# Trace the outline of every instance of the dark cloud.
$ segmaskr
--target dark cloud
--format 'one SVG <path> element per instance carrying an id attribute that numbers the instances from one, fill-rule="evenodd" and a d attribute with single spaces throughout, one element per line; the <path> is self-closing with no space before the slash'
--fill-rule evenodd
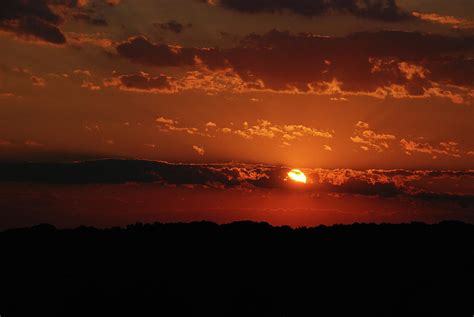
<path id="1" fill-rule="evenodd" d="M 310 169 L 304 170 L 310 182 L 303 186 L 293 183 L 286 178 L 289 168 L 285 167 L 244 164 L 207 164 L 203 165 L 191 164 L 173 164 L 161 162 L 134 160 L 114 160 L 110 159 L 75 163 L 0 163 L 0 181 L 31 182 L 67 184 L 79 184 L 100 183 L 109 184 L 135 182 L 140 183 L 156 183 L 165 186 L 204 186 L 214 188 L 302 190 L 319 194 L 355 195 L 385 197 L 404 197 L 420 201 L 451 203 L 464 208 L 471 208 L 474 204 L 474 196 L 470 194 L 452 192 L 459 189 L 460 180 L 469 181 L 474 177 L 472 171 L 388 170 L 371 170 L 363 171 L 348 169 Z M 446 189 L 443 193 L 434 191 L 430 188 L 437 177 L 445 177 Z"/>
<path id="2" fill-rule="evenodd" d="M 57 44 L 63 44 L 67 41 L 58 26 L 61 22 L 62 18 L 49 7 L 50 1 L 44 0 L 4 0 L 0 5 L 0 28 L 26 38 L 31 37 L 50 43 Z"/>
<path id="3" fill-rule="evenodd" d="M 436 204 L 443 203 L 454 203 L 458 205 L 463 208 L 474 208 L 474 195 L 459 195 L 448 193 L 419 192 L 413 195 L 413 198 L 425 201 Z"/>
<path id="4" fill-rule="evenodd" d="M 27 17 L 34 17 L 50 23 L 56 24 L 60 22 L 60 17 L 52 11 L 48 4 L 49 4 L 49 1 L 43 0 L 4 0 L 1 4 L 0 17 L 0 21 L 18 20 Z"/>
<path id="5" fill-rule="evenodd" d="M 109 24 L 108 23 L 104 18 L 98 17 L 94 17 L 87 13 L 81 12 L 73 14 L 73 18 L 78 21 L 82 21 L 88 23 L 92 25 L 99 26 L 106 26 Z"/>
<path id="6" fill-rule="evenodd" d="M 172 32 L 177 34 L 181 33 L 187 28 L 191 27 L 191 24 L 189 24 L 185 25 L 175 20 L 172 20 L 165 23 L 155 23 L 154 26 L 159 28 L 162 30 Z"/>
<path id="7" fill-rule="evenodd" d="M 198 49 L 174 47 L 164 44 L 156 44 L 152 43 L 142 36 L 138 36 L 129 39 L 128 41 L 120 43 L 116 48 L 118 53 L 122 56 L 139 63 L 147 65 L 158 66 L 185 66 L 194 65 L 195 61 L 194 59 L 197 53 Z"/>
<path id="8" fill-rule="evenodd" d="M 104 18 L 95 16 L 94 9 L 88 7 L 88 1 L 72 0 L 3 0 L 0 5 L 0 30 L 7 31 L 27 40 L 32 39 L 54 44 L 66 44 L 66 38 L 61 29 L 61 25 L 67 20 L 72 19 L 89 23 L 89 24 L 99 26 L 106 26 L 107 22 Z M 118 1 L 111 1 L 110 4 L 118 4 Z M 96 7 L 95 2 L 91 7 Z"/>
<path id="9" fill-rule="evenodd" d="M 410 19 L 412 16 L 400 8 L 397 4 L 395 0 L 366 0 L 362 1 L 354 0 L 220 0 L 216 2 L 221 6 L 227 9 L 249 14 L 264 13 L 279 13 L 285 11 L 304 16 L 311 17 L 327 14 L 334 12 L 354 15 L 363 18 L 371 19 L 394 22 Z M 200 0 L 205 2 L 209 1 Z"/>
<path id="10" fill-rule="evenodd" d="M 394 183 L 390 182 L 385 183 L 381 182 L 369 183 L 368 181 L 355 178 L 349 178 L 347 181 L 341 184 L 334 184 L 330 182 L 325 182 L 321 184 L 321 189 L 327 192 L 333 193 L 352 194 L 368 196 L 393 197 L 397 196 L 404 193 L 403 188 L 397 187 Z"/>
<path id="11" fill-rule="evenodd" d="M 398 97 L 422 96 L 428 93 L 442 95 L 440 91 L 434 89 L 433 83 L 464 85 L 470 87 L 474 81 L 473 60 L 468 57 L 474 49 L 474 39 L 412 32 L 390 31 L 354 33 L 345 37 L 324 37 L 307 34 L 294 35 L 287 32 L 274 30 L 264 34 L 251 34 L 244 38 L 238 46 L 229 49 L 205 48 L 185 48 L 150 42 L 145 37 L 134 37 L 118 45 L 117 50 L 120 55 L 138 63 L 156 66 L 204 66 L 211 70 L 232 69 L 246 84 L 262 83 L 261 88 L 274 90 L 325 91 L 342 91 L 352 93 L 394 94 Z M 462 102 L 462 97 L 455 101 Z"/>
<path id="12" fill-rule="evenodd" d="M 141 73 L 122 75 L 117 78 L 119 82 L 118 85 L 123 89 L 127 90 L 148 91 L 148 92 L 155 91 L 159 91 L 168 90 L 172 88 L 171 83 L 172 79 L 164 75 L 153 77 L 146 73 L 141 72 Z"/>
<path id="13" fill-rule="evenodd" d="M 106 160 L 88 161 L 77 163 L 68 164 L 56 163 L 24 163 L 0 164 L 0 180 L 7 181 L 29 181 L 49 183 L 71 183 L 75 184 L 98 183 L 154 182 L 170 185 L 204 185 L 212 183 L 227 185 L 238 185 L 239 181 L 231 179 L 238 177 L 238 172 L 225 168 L 215 168 L 211 165 L 207 166 L 178 164 L 170 164 L 161 162 L 132 160 L 112 160 Z"/>
<path id="14" fill-rule="evenodd" d="M 66 38 L 60 29 L 56 26 L 48 23 L 40 19 L 32 17 L 27 17 L 19 20 L 18 26 L 15 30 L 18 34 L 28 36 L 32 36 L 50 43 L 57 44 L 63 44 L 66 42 Z"/>
<path id="15" fill-rule="evenodd" d="M 426 62 L 426 66 L 430 72 L 430 76 L 434 81 L 441 82 L 446 82 L 452 84 L 468 86 L 472 86 L 474 80 L 473 76 L 474 72 L 474 58 L 466 58 L 462 56 L 458 56 L 452 58 L 446 57 L 442 57 L 437 59 L 433 59 Z"/>
<path id="16" fill-rule="evenodd" d="M 408 61 L 424 65 L 426 60 L 434 61 L 440 56 L 447 54 L 469 51 L 474 48 L 474 40 L 418 33 L 389 31 L 379 32 L 364 32 L 352 34 L 346 37 L 338 38 L 320 37 L 308 35 L 292 35 L 286 32 L 273 31 L 263 35 L 250 35 L 244 41 L 242 47 L 225 52 L 225 57 L 242 78 L 250 80 L 249 76 L 263 80 L 266 86 L 276 89 L 281 89 L 289 85 L 299 87 L 304 90 L 308 83 L 323 81 L 330 81 L 335 78 L 342 83 L 342 89 L 349 91 L 375 91 L 378 87 L 395 84 L 401 85 L 410 83 L 412 91 L 423 85 L 430 86 L 427 81 L 415 76 L 409 81 L 399 67 L 401 62 Z"/>

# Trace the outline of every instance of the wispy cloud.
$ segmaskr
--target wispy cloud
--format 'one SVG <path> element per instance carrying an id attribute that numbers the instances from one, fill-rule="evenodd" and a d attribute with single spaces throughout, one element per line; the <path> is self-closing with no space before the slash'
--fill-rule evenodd
<path id="1" fill-rule="evenodd" d="M 205 149 L 202 147 L 195 145 L 192 146 L 192 147 L 194 151 L 198 154 L 202 156 L 205 154 Z"/>
<path id="2" fill-rule="evenodd" d="M 372 149 L 376 150 L 378 152 L 382 152 L 389 148 L 389 142 L 395 140 L 396 138 L 395 136 L 390 134 L 376 133 L 374 130 L 370 129 L 369 124 L 365 122 L 359 121 L 355 126 L 354 136 L 350 137 L 350 140 L 355 143 L 360 145 L 360 148 L 365 151 Z"/>

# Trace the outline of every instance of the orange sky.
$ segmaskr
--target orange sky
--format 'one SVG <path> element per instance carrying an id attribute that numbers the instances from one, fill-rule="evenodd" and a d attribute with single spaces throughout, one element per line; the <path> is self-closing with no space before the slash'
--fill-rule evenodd
<path id="1" fill-rule="evenodd" d="M 165 1 L 148 0 L 130 1 L 27 1 L 18 6 L 16 0 L 8 0 L 0 20 L 0 46 L 4 52 L 0 66 L 0 158 L 10 160 L 70 160 L 106 157 L 141 158 L 179 162 L 209 162 L 240 161 L 284 164 L 289 166 L 375 168 L 472 168 L 474 160 L 473 119 L 473 26 L 474 10 L 472 1 L 397 1 L 376 0 L 371 8 L 356 3 L 343 7 L 331 2 L 324 7 L 316 0 L 303 12 L 296 1 L 285 4 L 222 0 L 211 5 L 197 0 Z"/>
<path id="2" fill-rule="evenodd" d="M 297 0 L 287 1 L 241 0 L 3 0 L 0 5 L 0 192 L 0 209 L 8 210 L 1 218 L 6 227 L 50 221 L 64 226 L 81 224 L 110 225 L 137 221 L 171 221 L 204 219 L 225 222 L 240 219 L 264 220 L 276 224 L 306 225 L 361 221 L 390 222 L 456 219 L 472 222 L 474 198 L 474 2 L 470 0 L 346 0 Z M 283 180 L 291 168 L 301 168 L 308 177 L 308 187 L 300 192 Z M 21 164 L 26 161 L 52 164 Z"/>

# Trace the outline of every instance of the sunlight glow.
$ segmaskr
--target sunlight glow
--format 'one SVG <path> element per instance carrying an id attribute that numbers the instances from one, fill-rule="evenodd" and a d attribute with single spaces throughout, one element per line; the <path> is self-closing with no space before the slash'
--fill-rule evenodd
<path id="1" fill-rule="evenodd" d="M 307 178 L 305 174 L 301 171 L 297 169 L 294 169 L 289 172 L 288 173 L 288 177 L 292 180 L 296 182 L 303 183 L 307 184 Z"/>

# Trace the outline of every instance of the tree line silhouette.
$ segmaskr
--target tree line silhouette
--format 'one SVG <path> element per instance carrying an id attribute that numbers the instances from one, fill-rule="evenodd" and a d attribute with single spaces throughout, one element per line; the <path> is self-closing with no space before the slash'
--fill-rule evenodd
<path id="1" fill-rule="evenodd" d="M 224 225 L 207 222 L 164 224 L 136 224 L 121 228 L 98 229 L 89 227 L 60 230 L 45 224 L 29 228 L 9 230 L 0 233 L 1 270 L 0 277 L 0 316 L 283 316 L 436 316 L 471 316 L 474 311 L 474 225 L 457 222 L 443 222 L 432 226 L 420 223 L 402 224 L 359 224 L 309 228 L 274 227 L 268 224 L 243 221 Z"/>

